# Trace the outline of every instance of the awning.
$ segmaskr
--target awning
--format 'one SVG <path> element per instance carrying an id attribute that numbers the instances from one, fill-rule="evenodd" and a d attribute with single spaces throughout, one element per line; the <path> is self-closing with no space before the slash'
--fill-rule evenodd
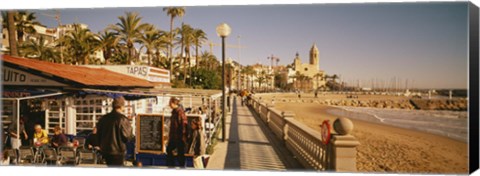
<path id="1" fill-rule="evenodd" d="M 215 90 L 195 89 L 175 88 L 171 88 L 161 89 L 156 88 L 152 89 L 139 89 L 146 93 L 162 95 L 184 96 L 199 96 L 214 97 L 218 95 L 222 96 L 221 95 L 221 90 Z"/>
<path id="2" fill-rule="evenodd" d="M 8 90 L 8 89 L 2 91 L 2 100 L 25 100 L 29 99 L 42 98 L 56 96 L 65 94 L 67 94 L 63 92 L 59 92 L 44 90 Z"/>
<path id="3" fill-rule="evenodd" d="M 106 96 L 112 98 L 116 98 L 122 96 L 127 100 L 136 100 L 146 98 L 156 98 L 157 95 L 153 94 L 144 93 L 138 92 L 116 91 L 109 90 L 89 89 L 82 89 L 76 92 L 79 96 L 83 96 L 91 94 L 100 95 Z"/>

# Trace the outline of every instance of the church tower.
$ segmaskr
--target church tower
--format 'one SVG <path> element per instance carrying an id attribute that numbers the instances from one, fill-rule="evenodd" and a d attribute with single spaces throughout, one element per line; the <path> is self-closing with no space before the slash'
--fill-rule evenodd
<path id="1" fill-rule="evenodd" d="M 310 63 L 311 65 L 315 65 L 315 68 L 317 68 L 317 70 L 321 70 L 319 68 L 319 51 L 315 43 L 314 43 L 310 51 Z"/>
<path id="2" fill-rule="evenodd" d="M 299 56 L 299 54 L 297 51 L 296 56 L 294 60 L 294 64 L 295 70 L 299 69 L 299 68 L 301 64 L 301 60 Z"/>

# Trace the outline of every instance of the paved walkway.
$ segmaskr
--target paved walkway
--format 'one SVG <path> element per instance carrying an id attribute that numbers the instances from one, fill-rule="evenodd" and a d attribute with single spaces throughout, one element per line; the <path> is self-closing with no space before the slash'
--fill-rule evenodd
<path id="1" fill-rule="evenodd" d="M 301 169 L 300 164 L 293 158 L 291 154 L 258 117 L 254 116 L 247 106 L 241 106 L 239 99 L 233 103 L 233 108 L 231 116 L 227 116 L 226 121 L 226 141 L 224 142 L 219 141 L 215 147 L 215 151 L 210 160 L 207 169 L 262 170 L 294 170 Z"/>

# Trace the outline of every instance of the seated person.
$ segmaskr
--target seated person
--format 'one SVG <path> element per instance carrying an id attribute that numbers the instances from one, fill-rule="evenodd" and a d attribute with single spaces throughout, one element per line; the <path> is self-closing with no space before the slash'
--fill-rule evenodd
<path id="1" fill-rule="evenodd" d="M 68 141 L 66 135 L 64 134 L 63 133 L 60 127 L 58 125 L 54 127 L 54 135 L 51 142 L 51 146 L 58 149 L 58 147 L 64 146 L 66 145 Z"/>
<path id="2" fill-rule="evenodd" d="M 43 130 L 40 124 L 36 124 L 34 128 L 35 130 L 33 138 L 34 140 L 34 144 L 40 146 L 42 146 L 48 144 L 49 141 L 48 134 L 45 130 Z"/>
<path id="3" fill-rule="evenodd" d="M 92 132 L 87 138 L 85 144 L 85 148 L 90 149 L 100 150 L 99 143 L 97 136 L 97 129 L 98 128 L 94 127 Z"/>

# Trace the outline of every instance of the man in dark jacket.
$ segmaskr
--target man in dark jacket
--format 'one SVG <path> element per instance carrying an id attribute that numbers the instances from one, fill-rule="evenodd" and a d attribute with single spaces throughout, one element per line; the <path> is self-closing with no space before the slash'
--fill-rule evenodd
<path id="1" fill-rule="evenodd" d="M 170 100 L 169 105 L 172 109 L 172 113 L 170 121 L 170 126 L 168 142 L 167 151 L 167 167 L 173 167 L 176 165 L 174 164 L 175 156 L 176 155 L 180 167 L 185 167 L 185 145 L 187 141 L 187 122 L 188 124 L 187 118 L 178 98 L 172 97 Z"/>
<path id="2" fill-rule="evenodd" d="M 115 166 L 123 166 L 126 153 L 126 143 L 133 139 L 132 129 L 131 124 L 129 120 L 126 116 L 122 114 L 125 104 L 125 100 L 122 96 L 117 98 L 115 98 L 112 104 L 113 110 L 109 113 L 102 117 L 99 121 L 97 125 L 97 133 L 100 144 L 101 151 L 103 158 L 105 158 L 108 167 Z"/>

